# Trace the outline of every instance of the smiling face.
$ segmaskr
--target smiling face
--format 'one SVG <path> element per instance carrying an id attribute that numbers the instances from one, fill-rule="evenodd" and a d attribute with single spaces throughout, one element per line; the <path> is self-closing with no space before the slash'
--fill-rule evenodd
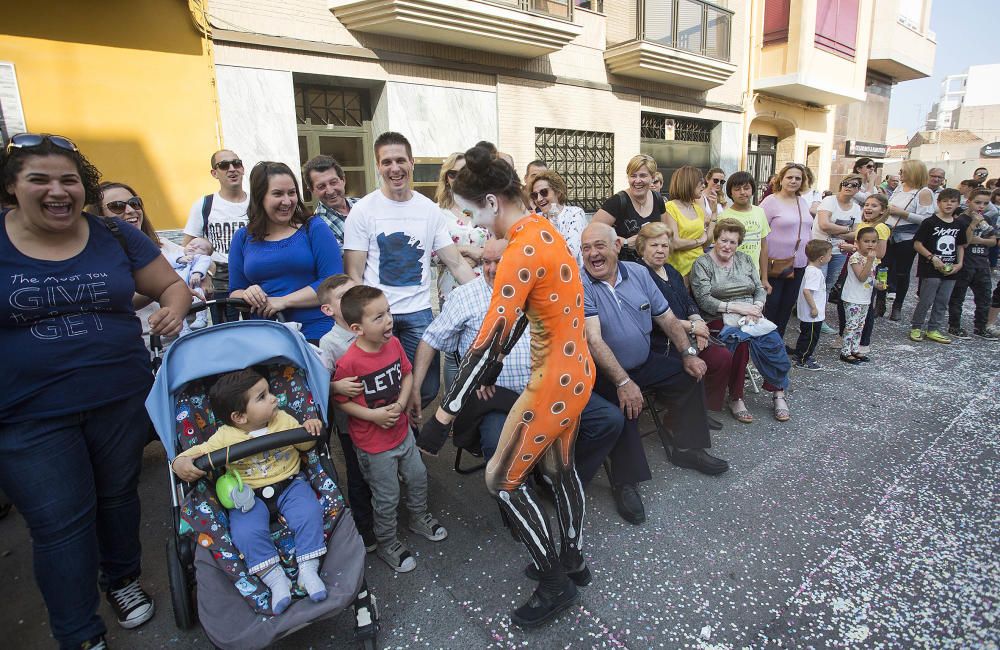
<path id="1" fill-rule="evenodd" d="M 294 214 L 298 199 L 298 195 L 294 178 L 284 174 L 277 174 L 269 177 L 267 193 L 264 198 L 263 207 L 269 221 L 277 226 L 288 226 Z"/>
<path id="2" fill-rule="evenodd" d="M 713 249 L 716 253 L 719 260 L 726 262 L 732 258 L 740 244 L 739 233 L 734 231 L 722 230 L 717 238 Z"/>
<path id="3" fill-rule="evenodd" d="M 360 323 L 355 323 L 350 326 L 352 331 L 367 342 L 376 346 L 380 346 L 389 341 L 393 335 L 393 319 L 389 309 L 389 305 L 386 297 L 382 295 L 373 299 L 365 305 Z"/>
<path id="4" fill-rule="evenodd" d="M 28 156 L 14 182 L 5 189 L 17 198 L 17 210 L 33 227 L 49 232 L 61 232 L 73 227 L 79 218 L 85 202 L 86 191 L 76 166 L 70 158 L 60 155 Z"/>
<path id="5" fill-rule="evenodd" d="M 337 175 L 336 168 L 331 168 L 322 172 L 310 171 L 310 180 L 312 184 L 312 191 L 317 200 L 330 209 L 341 211 L 345 204 L 345 181 Z"/>
<path id="6" fill-rule="evenodd" d="M 538 210 L 543 213 L 547 212 L 549 208 L 558 205 L 558 198 L 555 192 L 547 180 L 541 179 L 534 182 L 532 186 L 531 199 Z"/>
<path id="7" fill-rule="evenodd" d="M 413 162 L 407 153 L 405 145 L 400 144 L 389 144 L 381 146 L 377 152 L 378 164 L 378 171 L 382 179 L 382 190 L 388 197 L 396 199 L 407 198 L 410 191 L 409 186 L 413 168 Z"/>
<path id="8" fill-rule="evenodd" d="M 645 241 L 642 257 L 643 261 L 649 266 L 654 269 L 660 269 L 666 264 L 669 253 L 670 245 L 669 235 L 665 233 L 654 238 L 649 239 Z"/>
<path id="9" fill-rule="evenodd" d="M 248 403 L 243 413 L 233 412 L 232 417 L 233 422 L 242 429 L 246 431 L 252 431 L 265 428 L 273 417 L 278 407 L 277 397 L 270 393 L 268 381 L 262 378 L 247 392 Z"/>
<path id="10" fill-rule="evenodd" d="M 633 196 L 639 196 L 643 195 L 652 188 L 652 183 L 653 177 L 647 168 L 644 166 L 639 168 L 633 173 L 629 175 L 629 186 Z"/>
<path id="11" fill-rule="evenodd" d="M 135 228 L 141 229 L 145 216 L 142 208 L 136 208 L 126 202 L 135 197 L 128 189 L 121 187 L 114 187 L 104 190 L 102 196 L 101 203 L 103 215 L 107 217 L 116 216 Z M 120 214 L 115 214 L 107 207 L 109 203 L 118 202 L 125 203 L 125 211 Z"/>
<path id="12" fill-rule="evenodd" d="M 612 229 L 604 224 L 593 224 L 585 228 L 581 236 L 581 251 L 586 271 L 597 280 L 610 282 L 616 275 L 620 244 Z"/>

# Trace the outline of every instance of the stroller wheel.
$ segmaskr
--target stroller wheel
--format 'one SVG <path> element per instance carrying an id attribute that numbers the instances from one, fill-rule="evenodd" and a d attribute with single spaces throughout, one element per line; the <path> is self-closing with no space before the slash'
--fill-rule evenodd
<path id="1" fill-rule="evenodd" d="M 167 541 L 166 547 L 168 576 L 175 622 L 179 629 L 188 630 L 195 624 L 197 617 L 194 607 L 193 586 L 189 571 L 182 560 L 178 547 L 180 543 L 175 533 Z"/>

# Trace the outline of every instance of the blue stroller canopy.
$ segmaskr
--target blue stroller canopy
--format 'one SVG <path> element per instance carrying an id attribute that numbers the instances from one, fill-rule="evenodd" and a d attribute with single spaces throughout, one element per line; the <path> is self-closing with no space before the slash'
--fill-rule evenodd
<path id="1" fill-rule="evenodd" d="M 255 365 L 292 364 L 304 370 L 310 391 L 324 421 L 328 422 L 328 404 L 330 384 L 330 374 L 314 350 L 300 334 L 277 322 L 262 320 L 249 320 L 222 324 L 191 333 L 175 341 L 167 350 L 151 391 L 145 403 L 154 427 L 167 452 L 168 462 L 175 457 L 176 440 L 175 421 L 175 397 L 190 381 Z"/>

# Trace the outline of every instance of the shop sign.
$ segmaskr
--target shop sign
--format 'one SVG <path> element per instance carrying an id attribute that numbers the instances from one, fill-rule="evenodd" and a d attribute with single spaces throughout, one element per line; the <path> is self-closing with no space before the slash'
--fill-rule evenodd
<path id="1" fill-rule="evenodd" d="M 888 154 L 888 146 L 883 143 L 877 143 L 849 140 L 845 142 L 845 157 L 860 157 L 883 158 Z"/>

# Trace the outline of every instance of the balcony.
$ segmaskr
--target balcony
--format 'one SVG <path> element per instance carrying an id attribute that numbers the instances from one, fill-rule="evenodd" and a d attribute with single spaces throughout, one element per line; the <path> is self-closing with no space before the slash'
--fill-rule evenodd
<path id="1" fill-rule="evenodd" d="M 702 0 L 639 0 L 639 18 L 640 32 L 637 39 L 611 47 L 605 51 L 605 61 L 611 73 L 700 90 L 705 90 L 722 85 L 738 67 L 730 61 L 730 49 L 732 12 Z"/>
<path id="2" fill-rule="evenodd" d="M 868 68 L 888 76 L 898 82 L 928 77 L 932 74 L 936 48 L 933 34 L 928 31 L 922 32 L 919 25 L 904 15 L 884 15 L 882 4 L 877 2 L 868 63 Z"/>
<path id="3" fill-rule="evenodd" d="M 398 37 L 486 51 L 523 58 L 533 58 L 558 51 L 582 33 L 582 27 L 571 22 L 573 0 L 500 0 L 493 2 L 478 0 L 328 0 L 328 7 L 342 24 L 350 30 Z"/>

